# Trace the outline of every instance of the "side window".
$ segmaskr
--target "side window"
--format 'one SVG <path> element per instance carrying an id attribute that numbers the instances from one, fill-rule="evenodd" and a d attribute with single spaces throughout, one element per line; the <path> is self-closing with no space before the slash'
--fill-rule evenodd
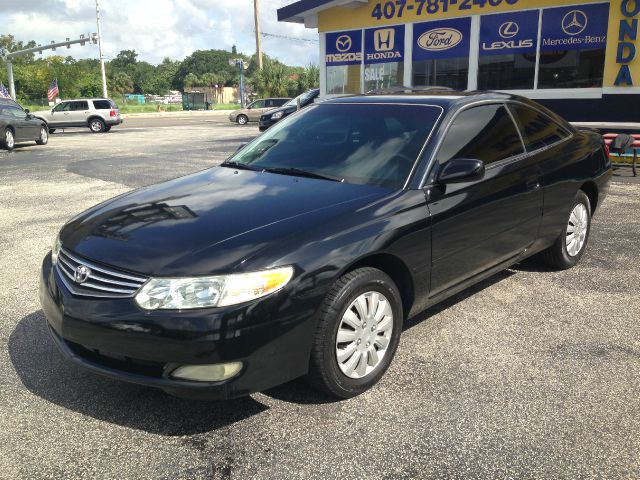
<path id="1" fill-rule="evenodd" d="M 71 110 L 74 111 L 81 111 L 88 110 L 88 102 L 86 101 L 73 101 L 75 102 L 70 102 L 71 104 Z"/>
<path id="2" fill-rule="evenodd" d="M 523 137 L 527 151 L 533 151 L 555 143 L 571 135 L 567 130 L 544 114 L 532 108 L 516 104 L 512 104 L 509 108 L 511 109 L 519 124 Z"/>
<path id="3" fill-rule="evenodd" d="M 488 164 L 524 153 L 523 146 L 518 132 L 509 113 L 502 104 L 492 104 L 469 108 L 461 112 L 455 119 L 449 128 L 437 155 L 437 159 L 441 165 L 454 158 L 478 159 Z"/>
<path id="4" fill-rule="evenodd" d="M 8 107 L 4 107 L 7 109 L 7 113 L 11 115 L 16 118 L 23 119 L 26 117 L 26 113 L 20 108 L 14 106 L 10 106 Z"/>
<path id="5" fill-rule="evenodd" d="M 265 108 L 271 108 L 276 106 L 276 100 L 272 99 L 268 99 L 266 100 L 265 101 Z"/>
<path id="6" fill-rule="evenodd" d="M 274 99 L 273 102 L 273 106 L 275 107 L 279 107 L 285 104 L 288 100 L 289 99 Z"/>
<path id="7" fill-rule="evenodd" d="M 103 110 L 112 108 L 109 100 L 93 100 L 93 104 L 95 109 Z"/>
<path id="8" fill-rule="evenodd" d="M 53 110 L 57 112 L 65 111 L 69 111 L 70 110 L 71 102 L 63 102 L 55 106 Z"/>
<path id="9" fill-rule="evenodd" d="M 265 101 L 263 100 L 257 100 L 252 104 L 252 108 L 264 108 L 265 104 Z"/>

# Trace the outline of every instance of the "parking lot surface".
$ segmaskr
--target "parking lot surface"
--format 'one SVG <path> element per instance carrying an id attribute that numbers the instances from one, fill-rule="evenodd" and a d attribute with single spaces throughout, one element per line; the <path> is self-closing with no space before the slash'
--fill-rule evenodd
<path id="1" fill-rule="evenodd" d="M 225 402 L 198 402 L 174 398 L 156 390 L 117 382 L 86 372 L 63 359 L 48 336 L 36 293 L 39 266 L 62 223 L 81 210 L 122 192 L 215 165 L 257 133 L 257 127 L 230 125 L 223 113 L 207 115 L 130 118 L 107 134 L 92 134 L 83 129 L 52 134 L 48 147 L 25 146 L 0 156 L 0 479 L 74 478 L 131 479 L 233 478 L 288 479 L 568 478 L 640 479 L 640 280 L 640 185 L 614 180 L 609 197 L 595 217 L 589 247 L 579 266 L 569 271 L 553 272 L 528 262 L 500 274 L 407 322 L 395 360 L 380 384 L 362 396 L 335 403 L 297 381 L 251 397 Z"/>

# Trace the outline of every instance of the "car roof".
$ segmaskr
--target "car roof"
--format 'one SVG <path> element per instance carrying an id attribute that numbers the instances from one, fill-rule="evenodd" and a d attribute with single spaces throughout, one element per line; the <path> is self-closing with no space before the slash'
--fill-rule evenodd
<path id="1" fill-rule="evenodd" d="M 98 97 L 94 98 L 76 98 L 60 100 L 62 101 L 60 103 L 64 102 L 75 101 L 87 101 L 91 100 L 92 101 L 101 100 L 112 101 L 111 99 L 102 97 Z"/>
<path id="2" fill-rule="evenodd" d="M 328 99 L 320 104 L 332 104 L 349 103 L 372 104 L 376 103 L 395 104 L 436 105 L 446 110 L 457 109 L 466 105 L 476 103 L 480 101 L 494 101 L 498 102 L 510 100 L 522 103 L 542 112 L 567 128 L 573 130 L 569 123 L 554 112 L 542 105 L 522 96 L 507 93 L 492 91 L 457 91 L 446 88 L 429 87 L 425 88 L 398 87 L 397 89 L 390 89 L 374 91 L 363 95 L 351 95 Z"/>
<path id="3" fill-rule="evenodd" d="M 408 89 L 404 90 L 400 89 L 387 89 L 383 90 L 375 91 L 362 95 L 354 95 L 330 99 L 322 103 L 387 103 L 391 104 L 395 103 L 423 105 L 435 105 L 443 107 L 448 107 L 485 100 L 491 100 L 502 101 L 510 99 L 517 100 L 522 100 L 529 104 L 529 100 L 515 95 L 491 91 L 456 91 L 448 89 Z"/>

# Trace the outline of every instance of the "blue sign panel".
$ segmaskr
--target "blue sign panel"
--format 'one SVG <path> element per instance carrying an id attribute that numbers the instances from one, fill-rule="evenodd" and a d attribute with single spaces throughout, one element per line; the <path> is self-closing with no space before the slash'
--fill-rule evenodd
<path id="1" fill-rule="evenodd" d="M 605 48 L 609 13 L 609 3 L 592 4 L 569 7 L 546 9 L 543 12 L 541 42 L 541 49 L 546 51 L 551 50 L 580 50 Z"/>
<path id="2" fill-rule="evenodd" d="M 369 29 L 365 30 L 365 39 L 364 64 L 395 62 L 402 62 L 404 57 L 404 39 L 405 31 L 404 24 L 400 26 L 379 28 Z"/>
<path id="3" fill-rule="evenodd" d="M 362 61 L 362 30 L 351 31 L 328 33 L 326 35 L 326 50 L 325 61 L 328 66 L 358 64 Z"/>
<path id="4" fill-rule="evenodd" d="M 413 53 L 413 60 L 420 60 L 444 58 L 469 57 L 469 53 L 471 20 L 470 17 L 463 18 L 414 24 Z"/>
<path id="5" fill-rule="evenodd" d="M 518 54 L 535 52 L 537 48 L 537 42 L 539 18 L 539 11 L 529 11 L 490 15 L 481 17 L 480 38 L 480 44 L 479 55 Z"/>

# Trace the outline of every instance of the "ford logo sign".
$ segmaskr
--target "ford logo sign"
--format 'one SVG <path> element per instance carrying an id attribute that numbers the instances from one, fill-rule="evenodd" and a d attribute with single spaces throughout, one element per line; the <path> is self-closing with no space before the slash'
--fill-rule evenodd
<path id="1" fill-rule="evenodd" d="M 453 28 L 441 28 L 430 30 L 424 33 L 419 37 L 417 42 L 420 48 L 429 51 L 440 51 L 449 49 L 454 47 L 462 41 L 463 37 L 462 33 L 458 30 Z"/>

